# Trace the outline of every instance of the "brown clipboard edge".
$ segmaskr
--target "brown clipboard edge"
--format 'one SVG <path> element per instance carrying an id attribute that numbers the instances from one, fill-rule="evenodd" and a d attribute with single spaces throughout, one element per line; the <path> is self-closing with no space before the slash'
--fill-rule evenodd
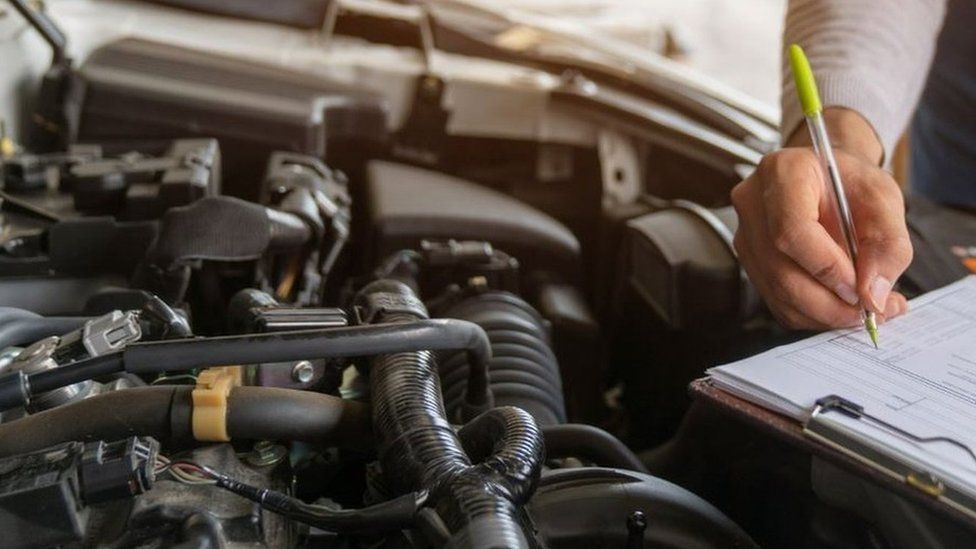
<path id="1" fill-rule="evenodd" d="M 771 411 L 716 387 L 708 378 L 700 378 L 689 384 L 689 394 L 695 400 L 718 409 L 739 420 L 790 445 L 850 472 L 921 506 L 936 514 L 967 525 L 971 528 L 976 528 L 976 517 L 949 502 L 931 496 L 908 484 L 905 480 L 864 461 L 832 445 L 823 443 L 805 435 L 801 424 L 794 419 Z"/>

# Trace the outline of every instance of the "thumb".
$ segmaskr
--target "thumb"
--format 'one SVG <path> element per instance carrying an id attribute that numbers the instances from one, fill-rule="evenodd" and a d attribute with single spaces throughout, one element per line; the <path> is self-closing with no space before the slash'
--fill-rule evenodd
<path id="1" fill-rule="evenodd" d="M 860 238 L 857 265 L 858 293 L 861 298 L 863 306 L 874 312 L 883 314 L 894 284 L 911 262 L 913 255 L 912 247 L 906 231 L 904 235 L 895 230 L 892 235 L 880 238 Z"/>

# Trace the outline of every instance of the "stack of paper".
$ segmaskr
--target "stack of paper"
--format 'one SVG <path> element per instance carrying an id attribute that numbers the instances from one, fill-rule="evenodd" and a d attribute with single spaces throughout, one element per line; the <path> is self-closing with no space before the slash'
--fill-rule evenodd
<path id="1" fill-rule="evenodd" d="M 976 450 L 976 275 L 911 301 L 908 314 L 884 324 L 880 329 L 880 350 L 873 347 L 863 329 L 827 332 L 797 343 L 780 347 L 748 359 L 708 370 L 715 385 L 742 398 L 804 422 L 819 398 L 835 394 L 864 407 L 864 412 L 917 437 L 947 437 Z M 921 471 L 929 473 L 976 498 L 976 460 L 964 449 L 947 442 L 917 442 L 870 422 L 835 414 L 826 415 L 840 430 L 880 452 L 897 457 Z"/>

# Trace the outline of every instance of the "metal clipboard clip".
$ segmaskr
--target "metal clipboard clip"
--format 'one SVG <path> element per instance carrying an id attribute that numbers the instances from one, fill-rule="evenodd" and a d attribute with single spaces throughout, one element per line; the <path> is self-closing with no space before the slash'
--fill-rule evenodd
<path id="1" fill-rule="evenodd" d="M 942 502 L 976 520 L 976 498 L 949 485 L 932 473 L 916 468 L 898 456 L 883 452 L 851 434 L 826 418 L 831 414 L 838 414 L 869 423 L 882 430 L 918 444 L 942 443 L 949 444 L 965 452 L 976 463 L 976 455 L 970 447 L 960 441 L 947 437 L 921 437 L 889 423 L 864 411 L 862 406 L 836 395 L 828 395 L 817 400 L 809 417 L 803 425 L 804 435 L 830 447 L 888 476 L 905 483 L 926 495 Z"/>

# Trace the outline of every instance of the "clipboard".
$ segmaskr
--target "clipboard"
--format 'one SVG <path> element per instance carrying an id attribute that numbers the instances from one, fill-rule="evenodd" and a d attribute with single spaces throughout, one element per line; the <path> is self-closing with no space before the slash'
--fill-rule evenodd
<path id="1" fill-rule="evenodd" d="M 800 451 L 819 458 L 919 505 L 941 516 L 976 528 L 976 499 L 945 484 L 927 472 L 915 470 L 907 464 L 872 449 L 846 436 L 828 423 L 818 419 L 825 413 L 841 413 L 833 410 L 814 410 L 806 424 L 769 410 L 717 388 L 707 377 L 691 382 L 688 392 L 696 401 L 736 418 Z"/>

